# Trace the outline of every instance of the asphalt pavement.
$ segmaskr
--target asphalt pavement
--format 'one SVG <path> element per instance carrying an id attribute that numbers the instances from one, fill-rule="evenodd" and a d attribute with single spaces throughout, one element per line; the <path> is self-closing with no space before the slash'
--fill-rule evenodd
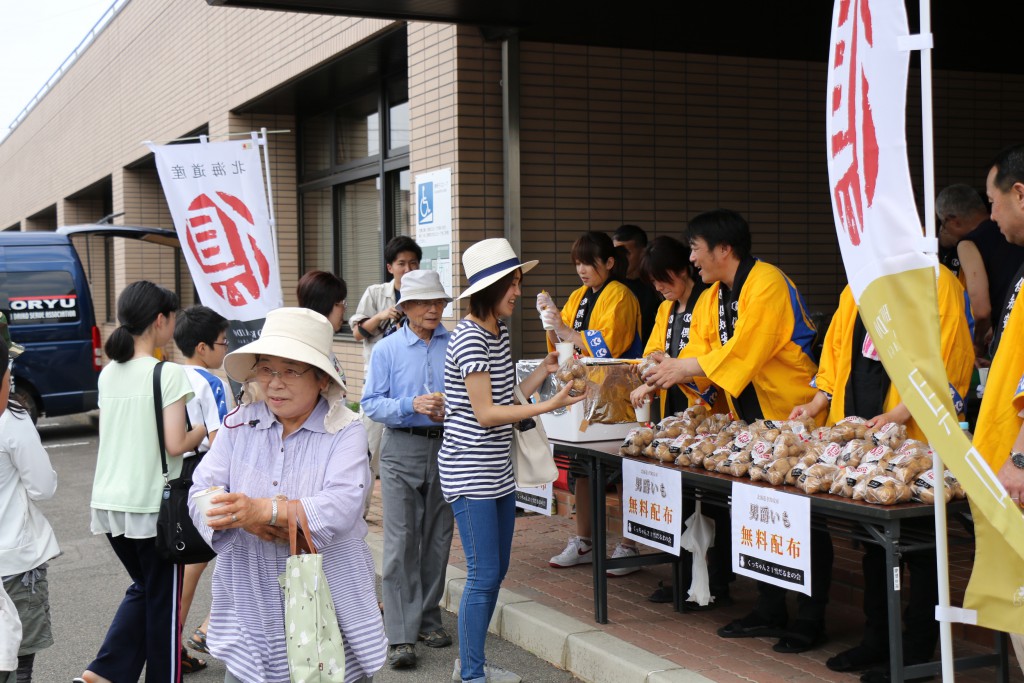
<path id="1" fill-rule="evenodd" d="M 39 421 L 38 429 L 60 482 L 54 499 L 39 504 L 54 529 L 64 554 L 50 562 L 49 577 L 51 611 L 55 645 L 36 656 L 34 681 L 45 683 L 71 682 L 95 656 L 115 611 L 129 583 L 128 577 L 103 536 L 93 536 L 89 529 L 89 506 L 98 440 L 94 416 L 80 415 Z M 454 614 L 444 612 L 445 627 L 457 640 L 450 648 L 432 649 L 421 645 L 417 647 L 418 663 L 414 669 L 395 671 L 386 667 L 375 676 L 374 683 L 410 683 L 450 681 L 454 660 L 459 656 Z M 572 675 L 489 633 L 487 645 L 488 658 L 493 663 L 518 673 L 529 683 L 567 683 L 577 680 Z M 191 633 L 202 620 L 210 606 L 211 567 L 204 574 L 184 632 Z M 187 683 L 211 683 L 223 681 L 225 667 L 218 661 L 204 654 L 209 664 L 207 669 L 184 678 Z"/>

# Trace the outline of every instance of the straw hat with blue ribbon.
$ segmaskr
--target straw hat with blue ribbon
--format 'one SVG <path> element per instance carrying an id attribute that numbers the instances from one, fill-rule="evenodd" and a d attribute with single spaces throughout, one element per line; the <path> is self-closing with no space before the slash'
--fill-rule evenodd
<path id="1" fill-rule="evenodd" d="M 463 299 L 486 288 L 514 270 L 521 269 L 524 274 L 536 266 L 539 261 L 534 260 L 523 263 L 519 259 L 509 242 L 503 238 L 490 238 L 474 244 L 465 250 L 462 257 L 462 264 L 470 286 L 460 294 L 459 299 Z"/>

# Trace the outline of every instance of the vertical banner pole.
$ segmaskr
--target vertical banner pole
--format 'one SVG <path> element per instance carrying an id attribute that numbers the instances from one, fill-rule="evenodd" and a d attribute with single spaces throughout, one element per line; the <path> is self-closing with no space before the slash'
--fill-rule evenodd
<path id="1" fill-rule="evenodd" d="M 257 141 L 259 145 L 263 148 L 263 157 L 265 169 L 265 177 L 267 192 L 269 224 L 271 232 L 275 261 L 280 265 L 278 240 L 276 230 L 276 223 L 274 207 L 269 156 L 269 141 L 267 135 L 268 132 L 266 127 L 261 127 Z M 253 137 L 256 138 L 256 133 L 253 131 Z"/>
<path id="2" fill-rule="evenodd" d="M 928 251 L 937 250 L 934 199 L 935 195 L 934 172 L 933 105 L 932 82 L 932 58 L 930 18 L 930 0 L 920 0 L 920 35 L 929 40 L 920 50 L 921 66 L 922 131 L 925 235 Z M 938 592 L 940 647 L 943 682 L 950 683 L 955 680 L 953 647 L 951 625 L 948 616 L 950 605 L 949 572 L 946 505 L 945 496 L 941 494 L 944 488 L 944 465 L 937 449 L 933 457 L 933 473 L 937 484 L 934 515 Z"/>

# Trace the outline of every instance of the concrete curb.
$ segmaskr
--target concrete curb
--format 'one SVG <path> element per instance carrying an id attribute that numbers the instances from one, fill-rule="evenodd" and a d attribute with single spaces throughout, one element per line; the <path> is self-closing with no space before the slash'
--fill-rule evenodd
<path id="1" fill-rule="evenodd" d="M 710 679 L 606 633 L 596 627 L 565 615 L 551 608 L 502 588 L 489 628 L 491 632 L 544 660 L 571 673 L 587 683 L 711 683 Z M 441 606 L 457 614 L 465 582 L 466 572 L 449 564 L 446 574 L 446 587 Z M 381 572 L 383 538 L 380 532 L 370 531 L 366 539 L 374 558 L 377 574 Z"/>

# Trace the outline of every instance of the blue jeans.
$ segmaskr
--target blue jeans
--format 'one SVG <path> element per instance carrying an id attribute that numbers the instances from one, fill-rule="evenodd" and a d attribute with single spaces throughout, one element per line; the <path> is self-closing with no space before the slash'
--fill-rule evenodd
<path id="1" fill-rule="evenodd" d="M 469 499 L 461 496 L 451 503 L 467 563 L 467 577 L 458 616 L 461 674 L 463 681 L 484 681 L 485 643 L 488 626 L 496 605 L 499 589 L 510 563 L 511 546 L 515 522 L 515 494 L 511 493 L 496 499 Z"/>

